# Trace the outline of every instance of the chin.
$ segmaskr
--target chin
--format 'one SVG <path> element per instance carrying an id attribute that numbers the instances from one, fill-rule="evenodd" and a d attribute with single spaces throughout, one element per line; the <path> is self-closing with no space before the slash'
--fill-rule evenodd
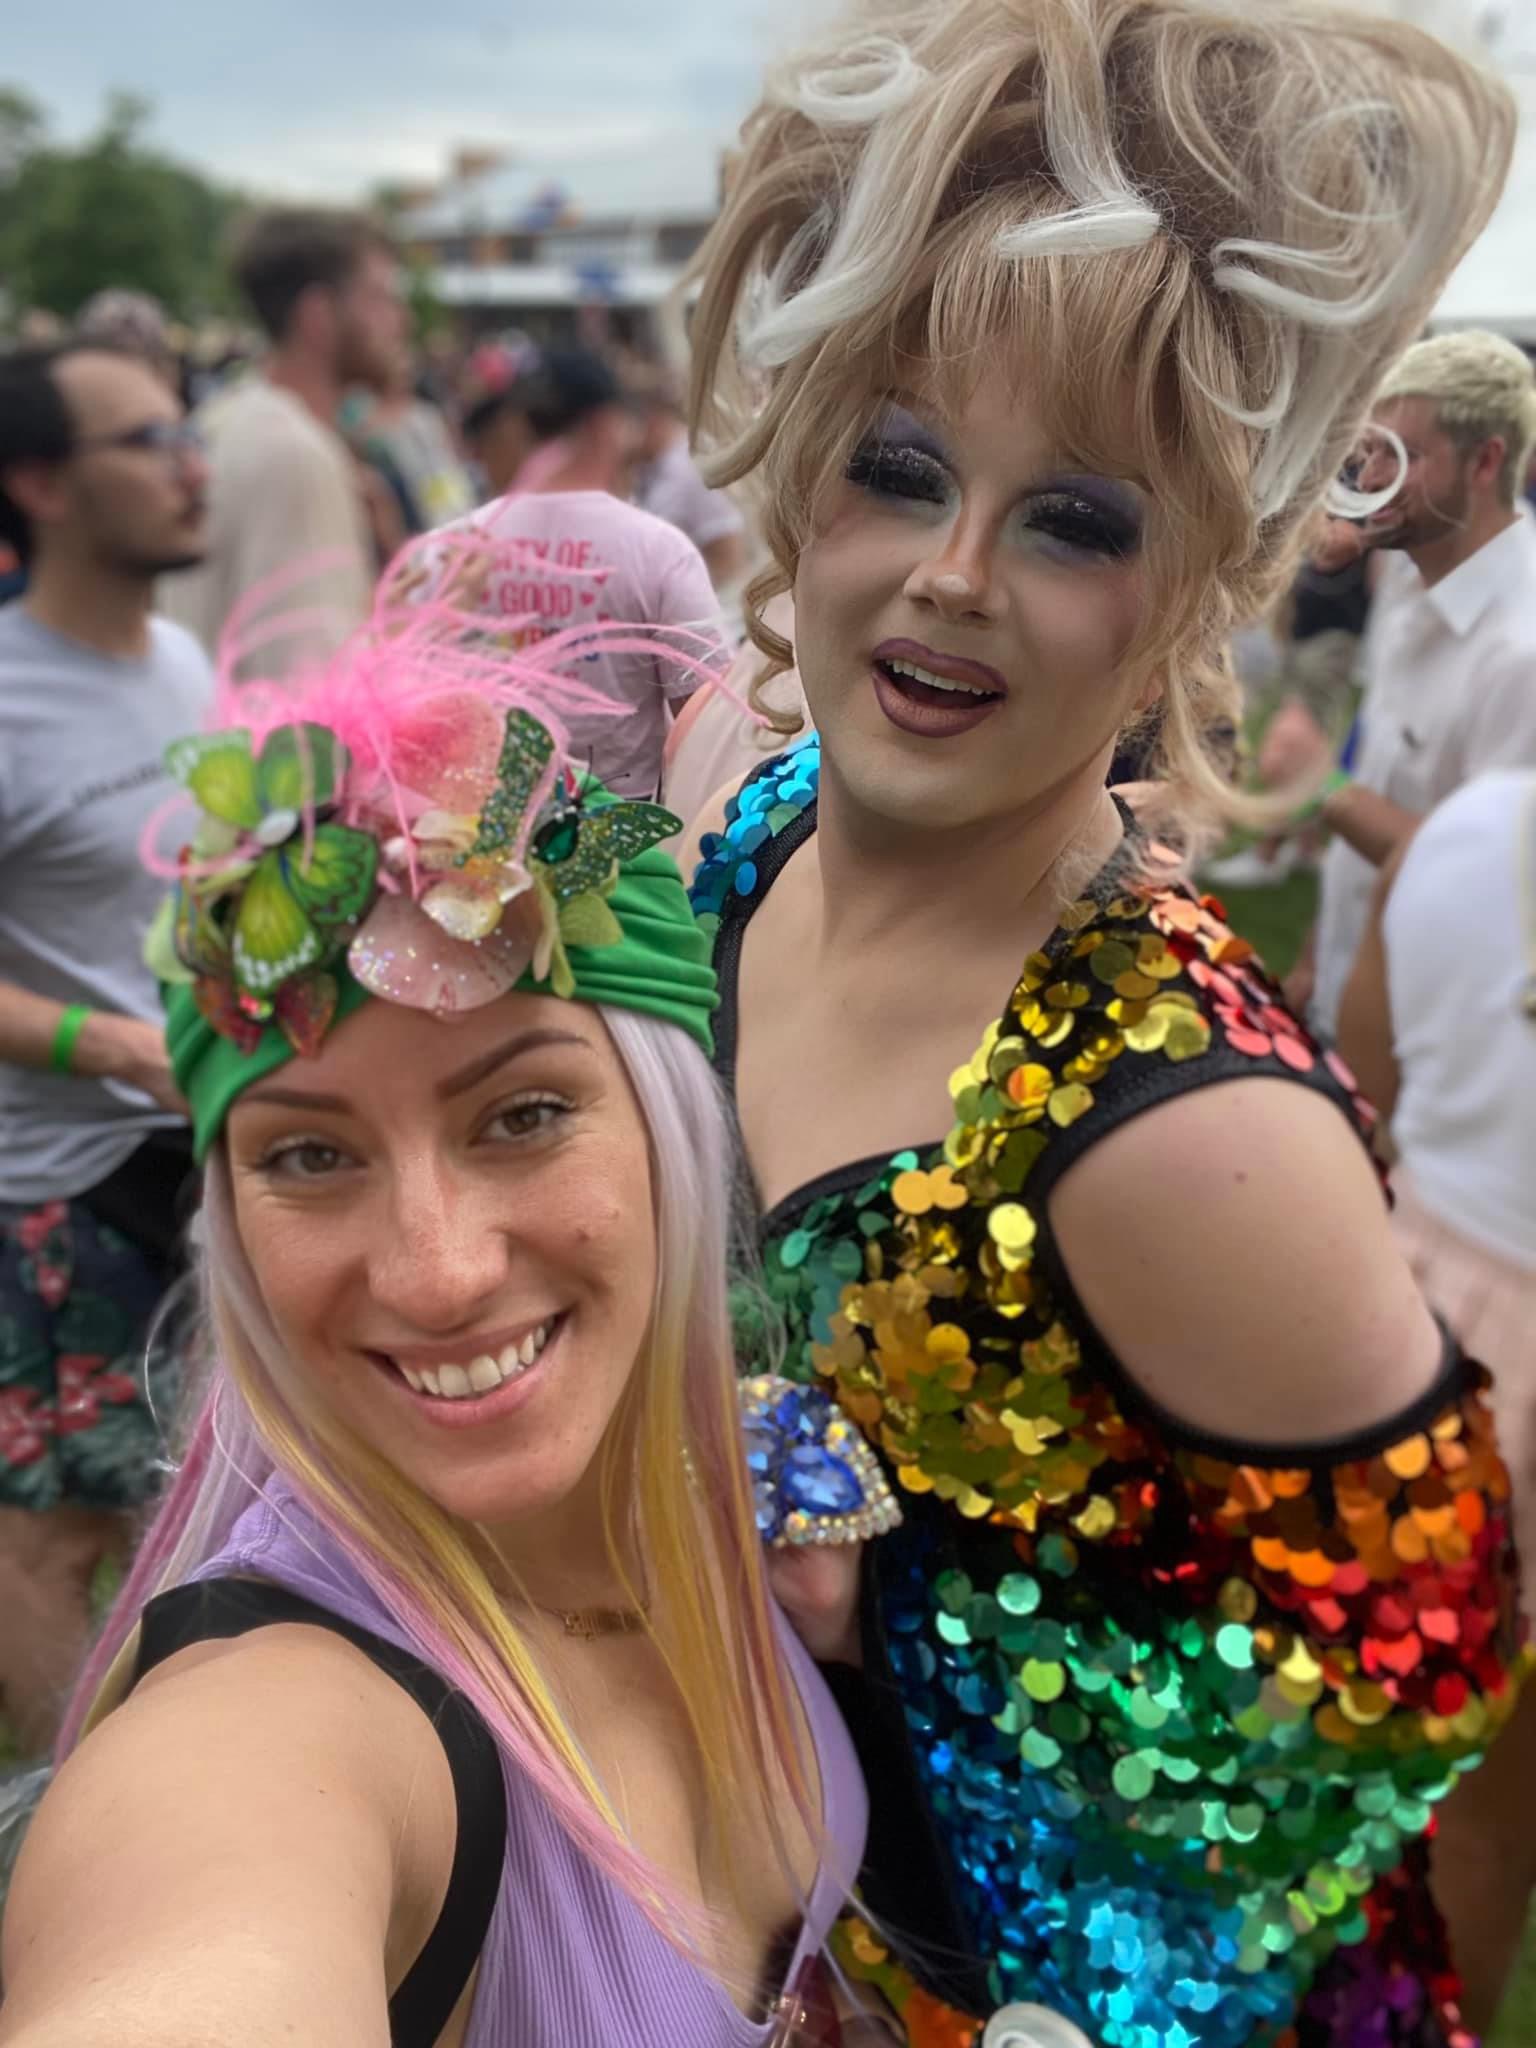
<path id="1" fill-rule="evenodd" d="M 917 740 L 905 742 L 897 735 L 844 732 L 830 740 L 823 732 L 823 752 L 835 758 L 840 784 L 866 815 L 917 829 L 937 831 L 963 829 L 1012 812 L 1028 803 L 1030 792 L 1022 776 L 1006 777 L 999 773 L 1001 763 L 1019 758 L 1011 736 L 980 727 L 975 733 L 940 742 Z"/>
<path id="2" fill-rule="evenodd" d="M 202 566 L 207 559 L 208 550 L 204 545 L 195 549 L 187 548 L 176 553 L 157 556 L 142 563 L 141 567 L 151 576 L 174 574 L 196 569 Z"/>
<path id="3" fill-rule="evenodd" d="M 552 1456 L 535 1449 L 528 1453 L 506 1452 L 480 1469 L 437 1460 L 402 1463 L 401 1469 L 437 1507 L 457 1522 L 515 1534 L 521 1526 L 533 1528 L 584 1490 L 596 1448 L 590 1457 L 572 1459 L 560 1453 Z"/>

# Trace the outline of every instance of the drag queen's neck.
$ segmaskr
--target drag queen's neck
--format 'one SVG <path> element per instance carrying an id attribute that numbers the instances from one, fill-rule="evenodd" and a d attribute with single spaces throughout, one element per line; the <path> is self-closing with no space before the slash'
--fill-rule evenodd
<path id="1" fill-rule="evenodd" d="M 815 845 L 826 935 L 843 941 L 858 932 L 870 936 L 899 921 L 914 938 L 913 926 L 932 922 L 940 931 L 1018 929 L 1045 905 L 1059 909 L 1108 861 L 1125 830 L 1119 813 L 1104 785 L 1105 761 L 1094 759 L 1015 813 L 951 827 L 925 830 L 878 815 L 857 802 L 823 752 Z"/>

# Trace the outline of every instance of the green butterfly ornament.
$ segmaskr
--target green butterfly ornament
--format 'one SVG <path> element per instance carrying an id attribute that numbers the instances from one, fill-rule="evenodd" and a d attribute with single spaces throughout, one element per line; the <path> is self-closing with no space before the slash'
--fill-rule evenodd
<path id="1" fill-rule="evenodd" d="M 305 723 L 274 730 L 257 755 L 250 732 L 242 728 L 177 741 L 166 753 L 168 770 L 197 800 L 205 816 L 187 855 L 170 916 L 174 952 L 194 980 L 199 1005 L 216 1029 L 244 1044 L 274 1015 L 301 1051 L 316 1045 L 335 1006 L 335 980 L 321 971 L 334 959 L 373 900 L 379 851 L 372 835 L 328 821 L 321 814 L 336 801 L 347 767 L 346 752 L 325 727 Z M 233 912 L 221 918 L 217 906 L 233 895 Z"/>
<path id="2" fill-rule="evenodd" d="M 428 915 L 455 936 L 480 936 L 499 921 L 504 906 L 530 890 L 536 903 L 538 931 L 531 962 L 534 979 L 548 982 L 554 994 L 570 997 L 576 985 L 565 949 L 570 945 L 592 948 L 619 943 L 623 932 L 606 899 L 614 884 L 620 864 L 681 830 L 681 821 L 660 806 L 638 801 L 605 801 L 589 809 L 569 769 L 558 771 L 553 795 L 545 799 L 527 846 L 526 868 L 511 857 L 555 752 L 552 735 L 534 715 L 515 707 L 507 715 L 494 787 L 462 845 L 450 859 L 462 880 L 441 880 L 422 897 Z"/>

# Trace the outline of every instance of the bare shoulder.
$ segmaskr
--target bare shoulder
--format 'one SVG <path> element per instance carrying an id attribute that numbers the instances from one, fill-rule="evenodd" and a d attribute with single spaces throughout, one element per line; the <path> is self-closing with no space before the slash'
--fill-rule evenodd
<path id="1" fill-rule="evenodd" d="M 701 856 L 702 841 L 709 835 L 721 833 L 726 825 L 728 807 L 743 785 L 746 777 L 735 779 L 715 792 L 689 823 L 677 851 L 678 864 L 686 882 L 690 881 Z"/>
<path id="2" fill-rule="evenodd" d="M 1295 1083 L 1255 1077 L 1195 1090 L 1141 1114 L 1093 1145 L 1063 1176 L 1051 1198 L 1051 1219 L 1062 1258 L 1087 1314 L 1132 1379 L 1164 1409 L 1200 1430 L 1259 1443 L 1321 1442 L 1387 1423 L 1430 1388 L 1441 1359 L 1440 1335 L 1393 1240 L 1387 1208 L 1372 1162 L 1349 1122 L 1325 1096 Z"/>
<path id="3" fill-rule="evenodd" d="M 3 1972 L 7 1992 L 0 2042 L 31 2048 L 201 2044 L 210 2048 L 256 2039 L 387 2044 L 387 1987 L 408 1965 L 434 1922 L 452 1860 L 455 1826 L 451 1773 L 424 1712 L 353 1646 L 320 1628 L 283 1625 L 183 1651 L 155 1670 L 81 1745 L 45 1796 L 19 1861 L 4 1923 Z"/>

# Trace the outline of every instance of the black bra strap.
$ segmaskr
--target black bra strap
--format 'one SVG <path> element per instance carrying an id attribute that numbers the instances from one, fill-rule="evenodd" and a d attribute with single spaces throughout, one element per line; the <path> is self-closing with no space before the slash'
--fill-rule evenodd
<path id="1" fill-rule="evenodd" d="M 499 1753 L 479 1714 L 432 1669 L 400 1648 L 297 1594 L 266 1581 L 230 1577 L 187 1585 L 158 1596 L 144 1610 L 135 1679 L 182 1649 L 201 1641 L 236 1637 L 268 1624 L 299 1623 L 322 1627 L 346 1639 L 403 1688 L 425 1712 L 443 1746 L 453 1781 L 457 1819 L 455 1851 L 449 1880 L 435 1927 L 389 2003 L 392 2048 L 433 2048 L 457 2005 L 481 1952 L 499 1890 L 505 1854 L 506 1800 Z"/>

